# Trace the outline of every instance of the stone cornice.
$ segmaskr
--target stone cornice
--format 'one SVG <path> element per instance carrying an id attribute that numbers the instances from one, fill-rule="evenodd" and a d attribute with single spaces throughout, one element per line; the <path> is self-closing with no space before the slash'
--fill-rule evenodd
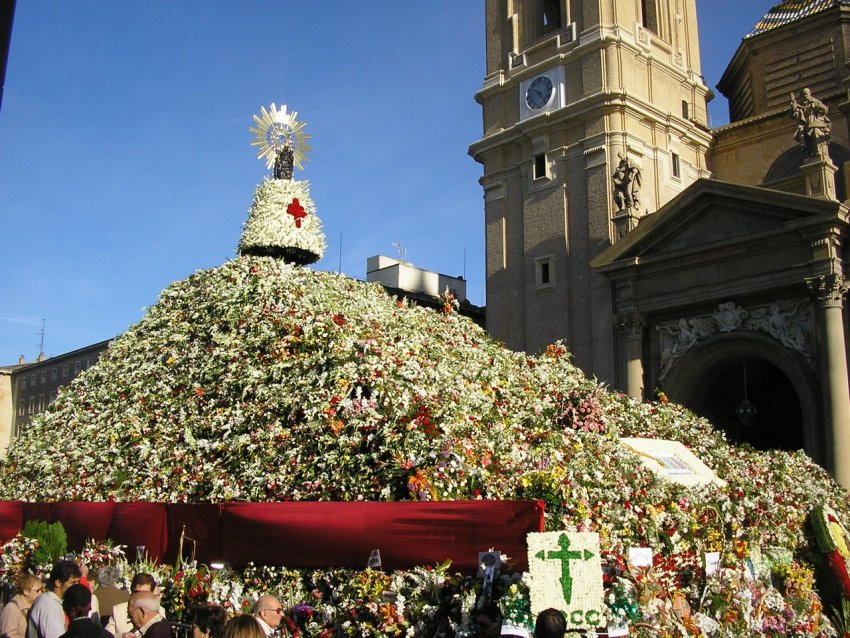
<path id="1" fill-rule="evenodd" d="M 668 112 L 660 110 L 650 102 L 624 91 L 610 91 L 597 93 L 583 98 L 554 111 L 543 113 L 486 136 L 469 145 L 468 153 L 474 158 L 508 142 L 515 141 L 522 143 L 537 134 L 539 130 L 568 121 L 572 121 L 600 110 L 625 108 L 641 118 L 653 120 L 671 129 L 682 138 L 702 143 L 707 149 L 712 140 L 710 132 L 694 124 L 675 117 L 670 117 Z"/>

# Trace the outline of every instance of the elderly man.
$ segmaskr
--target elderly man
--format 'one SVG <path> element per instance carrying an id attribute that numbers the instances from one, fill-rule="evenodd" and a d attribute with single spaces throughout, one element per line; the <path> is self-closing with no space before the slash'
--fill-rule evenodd
<path id="1" fill-rule="evenodd" d="M 112 607 L 109 620 L 105 628 L 116 638 L 135 638 L 133 631 L 133 627 L 129 620 L 128 609 L 128 602 L 127 601 L 116 604 Z M 153 592 L 158 598 L 160 595 L 160 590 L 153 576 L 147 573 L 136 573 L 132 579 L 130 589 L 131 594 L 142 591 Z"/>
<path id="2" fill-rule="evenodd" d="M 64 610 L 69 619 L 68 631 L 60 638 L 111 638 L 111 634 L 106 631 L 98 620 L 94 620 L 90 617 L 93 597 L 91 591 L 81 583 L 69 587 L 65 593 L 62 604 Z"/>
<path id="3" fill-rule="evenodd" d="M 131 595 L 128 604 L 128 614 L 133 627 L 138 630 L 143 638 L 172 638 L 171 624 L 160 614 L 159 598 L 151 591 L 141 591 Z"/>
<path id="4" fill-rule="evenodd" d="M 283 615 L 283 609 L 278 599 L 271 595 L 263 595 L 258 598 L 254 606 L 253 614 L 256 620 L 258 621 L 266 636 L 269 637 L 275 634 L 280 626 Z"/>
<path id="5" fill-rule="evenodd" d="M 36 600 L 30 611 L 27 629 L 27 638 L 58 638 L 66 632 L 65 615 L 62 606 L 62 599 L 66 591 L 73 585 L 78 584 L 81 574 L 80 568 L 75 562 L 67 560 L 60 560 L 54 566 L 48 580 L 48 590 Z"/>

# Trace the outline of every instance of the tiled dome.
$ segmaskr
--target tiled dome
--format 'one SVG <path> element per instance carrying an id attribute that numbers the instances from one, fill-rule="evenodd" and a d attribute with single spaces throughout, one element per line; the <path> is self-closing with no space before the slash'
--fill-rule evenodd
<path id="1" fill-rule="evenodd" d="M 746 37 L 752 37 L 808 16 L 836 6 L 850 6 L 850 0 L 783 0 L 769 10 Z"/>

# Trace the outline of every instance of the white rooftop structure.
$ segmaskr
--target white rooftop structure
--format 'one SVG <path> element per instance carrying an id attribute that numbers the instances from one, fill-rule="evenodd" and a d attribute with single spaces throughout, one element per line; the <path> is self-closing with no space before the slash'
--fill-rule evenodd
<path id="1" fill-rule="evenodd" d="M 367 281 L 380 283 L 385 286 L 415 293 L 421 293 L 436 297 L 445 292 L 447 287 L 454 295 L 458 302 L 466 301 L 466 280 L 461 277 L 453 277 L 417 268 L 408 262 L 385 256 L 378 255 L 367 258 Z"/>

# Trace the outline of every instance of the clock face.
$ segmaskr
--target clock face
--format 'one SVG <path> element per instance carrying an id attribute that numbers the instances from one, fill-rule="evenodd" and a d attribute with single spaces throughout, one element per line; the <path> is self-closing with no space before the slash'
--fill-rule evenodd
<path id="1" fill-rule="evenodd" d="M 533 80 L 529 86 L 526 95 L 526 102 L 529 108 L 533 110 L 539 110 L 546 106 L 549 102 L 552 96 L 554 87 L 550 78 L 544 75 L 542 75 Z"/>

